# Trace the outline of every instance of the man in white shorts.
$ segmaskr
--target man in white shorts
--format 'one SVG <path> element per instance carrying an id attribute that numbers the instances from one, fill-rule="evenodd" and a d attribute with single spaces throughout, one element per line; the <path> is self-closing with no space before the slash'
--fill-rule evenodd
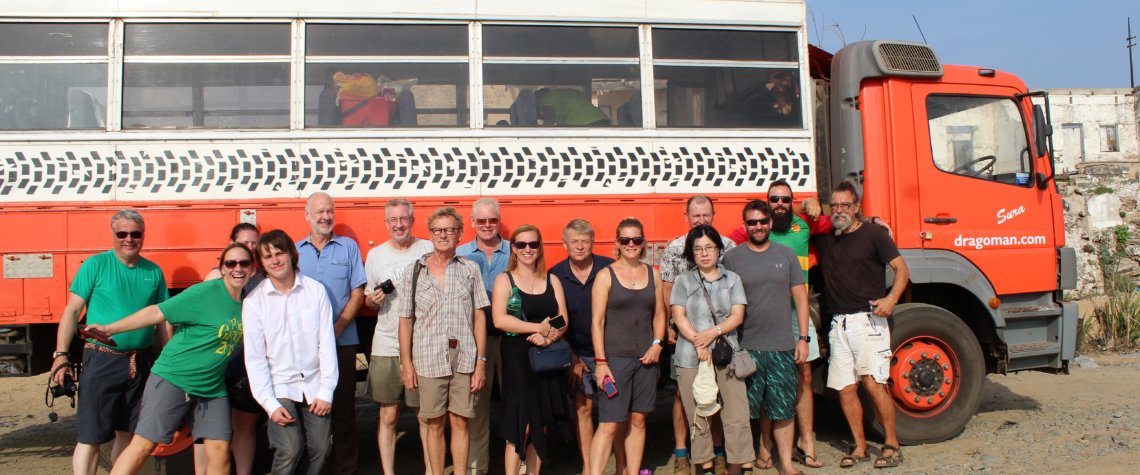
<path id="1" fill-rule="evenodd" d="M 831 353 L 827 386 L 839 390 L 842 409 L 851 429 L 855 446 L 841 461 L 840 467 L 848 467 L 870 460 L 862 423 L 863 410 L 857 394 L 859 381 L 873 403 L 873 408 L 885 434 L 882 454 L 873 464 L 878 468 L 897 466 L 903 460 L 895 429 L 894 407 L 886 389 L 891 355 L 890 334 L 887 320 L 904 291 L 909 278 L 908 268 L 886 229 L 865 224 L 861 218 L 858 189 L 850 182 L 842 182 L 834 189 L 830 198 L 831 218 L 835 232 L 818 237 L 820 259 L 824 278 L 825 300 L 833 318 L 829 336 Z M 884 287 L 887 264 L 896 272 L 889 292 Z"/>

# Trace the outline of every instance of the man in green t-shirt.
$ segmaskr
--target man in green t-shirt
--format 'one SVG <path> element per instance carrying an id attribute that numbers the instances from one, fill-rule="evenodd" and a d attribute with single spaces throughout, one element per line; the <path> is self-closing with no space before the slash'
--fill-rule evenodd
<path id="1" fill-rule="evenodd" d="M 543 125 L 574 126 L 606 126 L 610 125 L 609 117 L 599 108 L 593 104 L 585 94 L 575 89 L 559 88 L 542 88 L 535 92 L 535 101 L 537 105 L 539 118 L 543 120 Z"/>
<path id="2" fill-rule="evenodd" d="M 61 384 L 66 376 L 74 377 L 69 366 L 69 351 L 80 315 L 85 307 L 87 324 L 108 324 L 121 319 L 147 306 L 165 301 L 169 296 L 162 270 L 155 264 L 140 256 L 144 241 L 145 224 L 141 215 L 133 209 L 122 209 L 111 218 L 111 227 L 114 249 L 86 258 L 73 280 L 68 299 L 59 323 L 52 375 L 56 383 Z M 77 473 L 94 473 L 98 459 L 100 445 L 113 440 L 112 462 L 129 442 L 136 424 L 144 386 L 154 359 L 151 349 L 156 325 L 115 336 L 118 346 L 112 348 L 94 341 L 84 342 L 82 375 L 79 382 L 82 389 L 78 405 L 78 442 L 73 455 L 73 470 Z M 166 337 L 163 326 L 156 326 L 160 332 L 160 344 Z"/>

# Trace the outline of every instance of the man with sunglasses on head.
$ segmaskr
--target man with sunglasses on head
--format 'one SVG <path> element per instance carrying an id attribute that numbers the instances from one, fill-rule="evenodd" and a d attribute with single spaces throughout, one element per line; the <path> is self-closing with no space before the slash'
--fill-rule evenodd
<path id="1" fill-rule="evenodd" d="M 478 266 L 454 251 L 463 231 L 462 217 L 452 208 L 438 208 L 427 220 L 434 250 L 408 265 L 399 293 L 409 297 L 396 302 L 394 313 L 401 318 L 399 325 L 401 374 L 405 390 L 419 392 L 420 411 L 418 419 L 427 425 L 428 469 L 432 475 L 443 475 L 445 467 L 444 424 L 450 423 L 452 436 L 451 447 L 452 461 L 457 473 L 468 467 L 470 445 L 469 422 L 476 414 L 476 405 L 485 381 L 487 357 L 485 353 L 486 317 L 483 309 L 490 305 Z"/>
<path id="2" fill-rule="evenodd" d="M 370 358 L 368 379 L 373 400 L 380 405 L 377 438 L 382 470 L 385 475 L 395 474 L 396 425 L 398 420 L 401 399 L 410 408 L 418 412 L 419 400 L 417 392 L 404 390 L 402 381 L 399 345 L 399 316 L 394 313 L 395 302 L 409 298 L 409 294 L 399 292 L 406 274 L 405 270 L 408 264 L 433 250 L 432 241 L 414 237 L 412 231 L 415 222 L 412 203 L 404 199 L 392 199 L 384 206 L 385 224 L 391 238 L 368 252 L 365 267 L 368 282 L 365 292 L 367 305 L 378 311 Z M 427 463 L 426 425 L 420 424 L 420 437 L 424 452 L 424 462 Z"/>
<path id="3" fill-rule="evenodd" d="M 854 447 L 840 462 L 841 467 L 850 467 L 870 459 L 863 428 L 863 409 L 856 390 L 862 386 L 872 403 L 872 407 L 883 429 L 884 439 L 881 455 L 874 463 L 875 468 L 895 467 L 903 460 L 895 429 L 895 408 L 886 388 L 891 357 L 891 339 L 888 319 L 902 296 L 909 279 L 909 270 L 889 234 L 881 226 L 868 226 L 862 218 L 859 193 L 855 184 L 845 181 L 835 187 L 830 196 L 831 220 L 836 231 L 816 237 L 824 279 L 824 299 L 833 318 L 829 335 L 830 356 L 827 386 L 839 391 L 841 405 L 854 439 Z M 896 272 L 889 291 L 885 287 L 887 265 Z"/>
<path id="4" fill-rule="evenodd" d="M 137 421 L 144 389 L 154 358 L 151 348 L 157 330 L 160 346 L 168 339 L 164 325 L 156 325 L 115 335 L 115 348 L 93 340 L 84 341 L 82 372 L 79 383 L 82 389 L 78 405 L 78 441 L 72 459 L 73 472 L 77 475 L 95 474 L 100 445 L 114 440 L 111 457 L 112 464 L 130 443 Z M 144 243 L 145 225 L 142 215 L 132 209 L 122 209 L 111 218 L 113 249 L 85 259 L 71 284 L 69 296 L 59 322 L 52 374 L 55 384 L 63 384 L 65 377 L 74 377 L 70 367 L 69 352 L 81 313 L 86 308 L 86 324 L 109 324 L 124 318 L 145 307 L 167 301 L 169 295 L 162 269 L 140 255 Z"/>
<path id="5" fill-rule="evenodd" d="M 808 328 L 809 316 L 807 290 L 799 259 L 790 247 L 771 241 L 770 236 L 773 223 L 773 213 L 768 201 L 754 200 L 745 205 L 742 215 L 749 237 L 747 243 L 728 252 L 723 258 L 724 267 L 738 274 L 744 286 L 748 304 L 744 321 L 739 330 L 739 345 L 749 352 L 756 364 L 757 372 L 747 378 L 749 405 L 752 419 L 770 419 L 780 459 L 774 463 L 780 473 L 797 473 L 792 464 L 793 422 L 796 411 L 797 364 L 805 362 L 808 352 Z M 756 467 L 760 471 L 774 466 L 773 456 L 759 453 Z M 800 330 L 799 335 L 792 335 L 793 308 Z"/>
<path id="6" fill-rule="evenodd" d="M 489 303 L 495 278 L 505 270 L 510 254 L 510 243 L 502 237 L 500 207 L 499 202 L 495 198 L 485 197 L 474 201 L 472 208 L 472 225 L 476 234 L 475 239 L 458 247 L 455 253 L 478 265 Z M 486 324 L 487 343 L 486 348 L 487 366 L 486 382 L 479 396 L 475 416 L 471 423 L 471 454 L 468 472 L 473 475 L 483 475 L 489 472 L 489 457 L 491 400 L 492 387 L 501 376 L 500 341 L 502 333 L 492 325 L 489 304 L 483 311 L 487 315 Z"/>
<path id="7" fill-rule="evenodd" d="M 680 275 L 692 269 L 693 265 L 683 256 L 687 232 L 668 243 L 662 253 L 659 263 L 664 300 L 669 303 L 674 280 Z M 680 397 L 680 387 L 673 401 L 672 418 L 675 445 L 674 450 L 674 473 L 678 475 L 691 473 L 688 444 L 688 420 L 685 416 Z M 687 200 L 684 216 L 689 229 L 702 225 L 711 225 L 715 214 L 714 204 L 706 195 L 694 195 Z M 714 418 L 713 434 L 715 470 L 718 475 L 725 473 L 726 467 L 723 433 L 719 429 L 719 418 Z M 676 332 L 674 325 L 670 322 L 667 333 L 668 350 L 676 343 Z M 666 354 L 660 359 L 670 366 L 670 378 L 677 381 L 676 373 L 670 356 Z M 737 245 L 732 240 L 722 236 L 723 249 L 720 256 Z"/>
<path id="8" fill-rule="evenodd" d="M 321 283 L 327 291 L 333 309 L 339 378 L 332 407 L 332 426 L 333 446 L 324 474 L 354 474 L 356 470 L 358 451 L 355 411 L 356 367 L 356 356 L 359 339 L 354 319 L 364 302 L 363 286 L 367 283 L 360 251 L 355 239 L 335 235 L 333 231 L 335 206 L 332 197 L 326 193 L 318 192 L 310 195 L 305 208 L 305 217 L 310 227 L 310 234 L 296 243 L 301 273 Z"/>

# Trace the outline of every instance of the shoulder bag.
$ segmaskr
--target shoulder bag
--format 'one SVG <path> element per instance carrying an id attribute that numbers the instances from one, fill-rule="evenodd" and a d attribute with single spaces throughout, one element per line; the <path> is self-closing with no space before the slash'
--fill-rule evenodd
<path id="1" fill-rule="evenodd" d="M 727 339 L 722 335 L 717 337 L 711 350 L 713 364 L 719 368 L 723 368 L 731 365 L 733 373 L 738 379 L 743 379 L 755 373 L 757 369 L 755 362 L 746 350 L 742 348 L 733 348 Z M 704 295 L 714 323 L 718 324 L 715 309 L 712 304 L 710 295 L 698 270 L 694 270 Z"/>

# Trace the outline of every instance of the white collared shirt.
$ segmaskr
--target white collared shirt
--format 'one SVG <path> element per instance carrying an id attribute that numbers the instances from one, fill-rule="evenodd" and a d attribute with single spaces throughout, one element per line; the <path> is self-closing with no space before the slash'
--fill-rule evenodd
<path id="1" fill-rule="evenodd" d="M 279 398 L 312 404 L 317 399 L 332 403 L 334 389 L 338 380 L 338 372 L 332 310 L 328 296 L 321 283 L 296 272 L 294 286 L 285 294 L 275 288 L 271 279 L 267 278 L 246 297 L 243 304 L 244 343 L 247 372 L 252 392 L 258 403 L 271 415 L 280 407 Z"/>

